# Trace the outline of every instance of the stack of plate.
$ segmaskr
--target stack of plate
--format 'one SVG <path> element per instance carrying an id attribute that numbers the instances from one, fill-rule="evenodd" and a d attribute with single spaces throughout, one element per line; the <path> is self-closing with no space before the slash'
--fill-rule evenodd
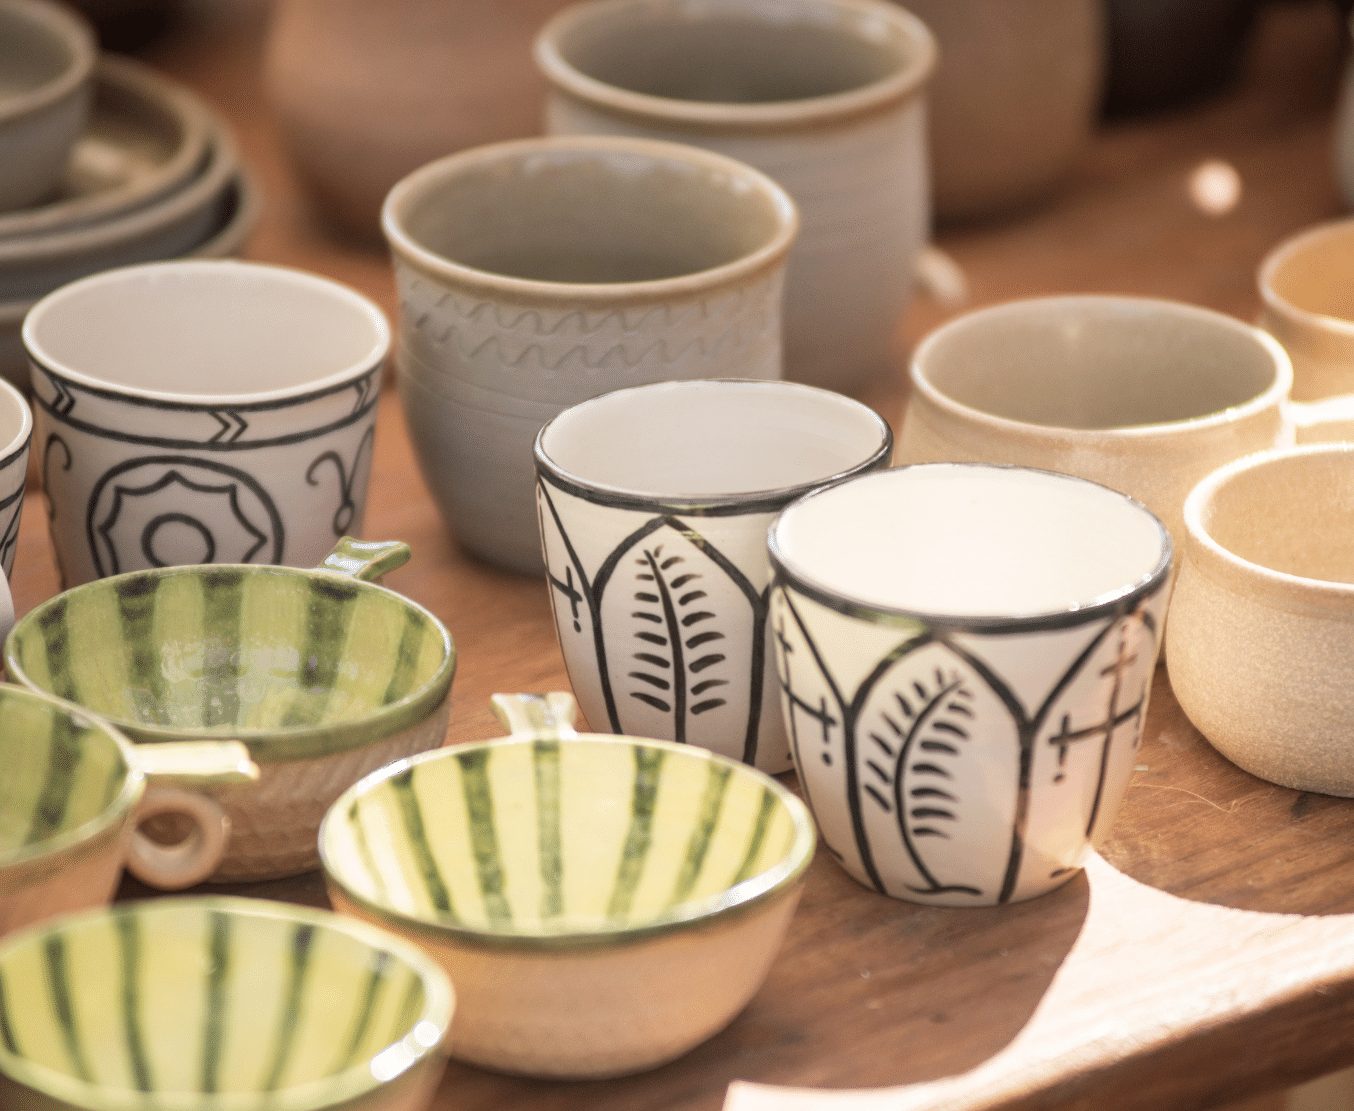
<path id="1" fill-rule="evenodd" d="M 98 65 L 89 124 L 74 146 L 61 188 L 43 203 L 18 211 L 0 212 L 0 375 L 24 388 L 28 374 L 19 334 L 23 317 L 34 302 L 57 287 L 97 271 L 140 262 L 179 257 L 221 257 L 239 252 L 254 223 L 257 199 L 224 124 L 192 94 L 141 65 L 105 57 Z"/>

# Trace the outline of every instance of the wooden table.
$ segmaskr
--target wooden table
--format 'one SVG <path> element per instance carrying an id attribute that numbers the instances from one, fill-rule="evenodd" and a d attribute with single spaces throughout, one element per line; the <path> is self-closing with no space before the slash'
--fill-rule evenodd
<path id="1" fill-rule="evenodd" d="M 1278 1087 L 1354 1059 L 1354 803 L 1274 788 L 1219 758 L 1186 722 L 1159 674 L 1140 767 L 1112 840 L 1082 879 L 1033 903 L 992 911 L 922 909 L 865 892 L 822 854 L 810 875 L 803 904 L 765 989 L 729 1030 L 680 1061 L 646 1076 L 608 1083 L 552 1085 L 503 1078 L 453 1063 L 440 1090 L 438 1109 L 686 1111 L 726 1106 L 737 1111 L 809 1108 L 1194 1108 Z M 1250 317 L 1256 309 L 1252 272 L 1267 247 L 1294 229 L 1338 212 L 1329 159 L 1329 131 L 1340 38 L 1334 14 L 1316 0 L 1271 9 L 1242 85 L 1223 99 L 1152 121 L 1120 125 L 1104 134 L 1058 201 L 1018 222 L 942 235 L 941 244 L 965 270 L 973 304 L 1051 291 L 1110 290 L 1178 297 Z M 493 691 L 566 687 L 542 583 L 493 571 L 459 554 L 420 483 L 397 405 L 388 397 L 381 414 L 366 533 L 409 540 L 417 558 L 390 582 L 446 619 L 460 648 L 452 742 L 496 735 L 486 700 Z M 267 211 L 250 254 L 338 276 L 395 309 L 385 256 L 336 245 L 305 215 L 257 89 L 263 8 L 252 0 L 195 7 L 192 19 L 151 53 L 151 60 L 195 86 L 230 115 L 267 194 Z M 15 588 L 21 612 L 57 589 L 42 513 L 34 504 L 24 518 Z M 1190 197 L 1191 174 L 1208 159 L 1233 165 L 1244 189 L 1233 210 L 1209 216 Z M 311 877 L 250 888 L 247 893 L 323 904 L 320 880 Z M 949 311 L 923 301 L 912 310 L 899 337 L 899 366 L 910 342 Z M 902 401 L 901 374 L 868 397 L 895 420 Z M 837 1097 L 765 1087 L 891 1090 Z"/>

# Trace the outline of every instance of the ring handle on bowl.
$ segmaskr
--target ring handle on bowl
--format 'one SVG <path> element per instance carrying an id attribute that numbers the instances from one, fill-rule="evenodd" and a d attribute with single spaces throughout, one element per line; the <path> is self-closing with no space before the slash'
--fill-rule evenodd
<path id="1" fill-rule="evenodd" d="M 326 557 L 318 569 L 338 573 L 369 582 L 379 582 L 383 576 L 404 565 L 411 558 L 412 552 L 407 544 L 397 541 L 365 541 L 347 536 L 340 538 L 332 552 Z"/>
<path id="2" fill-rule="evenodd" d="M 260 774 L 245 745 L 235 741 L 154 744 L 137 746 L 138 763 L 150 782 L 135 816 L 138 829 L 134 832 L 128 854 L 127 869 L 148 886 L 164 890 L 182 890 L 205 881 L 218 869 L 230 839 L 230 821 L 221 804 L 201 790 L 255 782 Z M 173 815 L 187 820 L 192 829 L 178 844 L 160 844 L 138 828 L 153 818 Z"/>
<path id="3" fill-rule="evenodd" d="M 493 694 L 491 702 L 495 715 L 511 736 L 567 739 L 576 737 L 577 704 L 572 693 L 555 691 L 548 693 L 535 693 Z"/>
<path id="4" fill-rule="evenodd" d="M 1285 423 L 1293 429 L 1297 443 L 1324 443 L 1354 439 L 1354 396 L 1340 396 L 1312 402 L 1287 401 L 1284 408 Z"/>

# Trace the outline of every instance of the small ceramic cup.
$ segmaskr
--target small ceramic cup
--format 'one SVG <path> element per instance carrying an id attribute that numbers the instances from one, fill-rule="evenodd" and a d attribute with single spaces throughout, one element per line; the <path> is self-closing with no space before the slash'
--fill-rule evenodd
<path id="1" fill-rule="evenodd" d="M 1221 754 L 1253 774 L 1291 788 L 1354 797 L 1354 754 L 1349 743 L 1349 722 L 1354 719 L 1354 529 L 1348 509 L 1354 496 L 1354 444 L 1303 447 L 1256 454 L 1222 468 L 1199 484 L 1187 502 L 1180 572 L 1169 621 L 1168 667 L 1174 693 L 1190 719 Z"/>
<path id="2" fill-rule="evenodd" d="M 201 563 L 281 563 L 313 566 L 347 532 L 360 527 L 370 464 L 381 369 L 391 342 L 388 324 L 375 304 L 343 285 L 299 271 L 236 261 L 176 261 L 113 270 L 66 285 L 39 302 L 24 319 L 23 340 L 30 360 L 42 477 L 49 501 L 54 546 L 65 585 L 144 568 Z"/>
<path id="3" fill-rule="evenodd" d="M 244 745 L 230 740 L 209 745 L 168 745 L 136 750 L 118 730 L 59 698 L 5 684 L 0 686 L 0 881 L 0 937 L 54 915 L 105 904 L 112 896 L 124 866 L 146 884 L 165 889 L 180 889 L 204 881 L 219 865 L 229 837 L 228 819 L 190 787 L 221 787 L 258 778 Z M 187 822 L 191 835 L 178 845 L 164 846 L 137 829 L 141 823 L 168 814 Z"/>
<path id="4" fill-rule="evenodd" d="M 840 395 L 800 384 L 724 380 L 654 385 L 611 393 L 567 410 L 544 427 L 536 443 L 540 529 L 558 637 L 574 689 L 589 721 L 601 729 L 700 745 L 774 774 L 792 766 L 765 632 L 769 574 L 765 542 L 767 528 L 780 510 L 807 491 L 889 465 L 892 431 L 875 411 Z"/>
<path id="5" fill-rule="evenodd" d="M 827 847 L 854 879 L 884 894 L 916 902 L 960 906 L 998 905 L 1044 894 L 1075 875 L 1118 815 L 1138 755 L 1167 601 L 1172 546 L 1159 519 L 1126 496 L 1079 478 L 1021 468 L 963 464 L 900 467 L 809 495 L 787 508 L 770 530 L 769 545 L 775 576 L 770 613 L 785 714 L 800 781 Z"/>
<path id="6" fill-rule="evenodd" d="M 933 332 L 916 348 L 911 369 L 912 390 L 900 432 L 897 456 L 901 463 L 952 461 L 1006 463 L 1065 472 L 1099 482 L 1139 499 L 1183 542 L 1182 506 L 1192 487 L 1215 468 L 1246 453 L 1301 439 L 1333 438 L 1354 433 L 1354 406 L 1337 400 L 1313 407 L 1289 402 L 1293 371 L 1286 353 L 1266 333 L 1220 313 L 1170 301 L 1118 296 L 1069 296 L 1016 301 L 964 314 Z"/>
<path id="7" fill-rule="evenodd" d="M 384 229 L 393 251 L 401 304 L 400 384 L 411 433 L 425 478 L 460 545 L 483 558 L 519 571 L 540 572 L 541 560 L 532 495 L 531 444 L 543 424 L 568 406 L 612 389 L 666 379 L 729 376 L 769 379 L 781 377 L 781 305 L 784 262 L 798 226 L 794 206 L 782 189 L 754 170 L 728 159 L 672 144 L 610 139 L 527 140 L 477 149 L 428 165 L 394 187 L 384 209 Z"/>
<path id="8" fill-rule="evenodd" d="M 0 568 L 7 580 L 12 574 L 24 503 L 30 450 L 33 431 L 33 415 L 21 391 L 0 377 Z"/>
<path id="9" fill-rule="evenodd" d="M 495 696 L 496 711 L 514 736 L 496 741 L 457 745 L 391 765 L 355 786 L 333 806 L 321 830 L 319 844 L 335 908 L 380 924 L 418 941 L 442 964 L 457 986 L 458 1010 L 453 1056 L 487 1068 L 542 1077 L 575 1078 L 625 1075 L 670 1061 L 723 1029 L 746 1006 L 765 978 L 794 912 L 816 841 L 804 804 L 776 782 L 748 767 L 696 748 L 648 739 L 574 733 L 569 694 Z"/>
<path id="10" fill-rule="evenodd" d="M 71 149 L 83 130 L 88 115 L 97 50 L 94 33 L 85 21 L 62 5 L 41 0 L 0 0 L 0 153 L 0 212 L 20 209 L 40 201 L 55 190 L 65 170 Z"/>
<path id="11" fill-rule="evenodd" d="M 148 752 L 165 742 L 204 743 L 230 737 L 244 743 L 261 770 L 259 782 L 213 793 L 210 799 L 230 820 L 230 843 L 212 878 L 219 881 L 258 880 L 296 874 L 317 867 L 316 833 L 326 808 L 353 782 L 391 761 L 443 743 L 456 655 L 446 627 L 425 608 L 372 582 L 407 561 L 406 545 L 345 540 L 317 570 L 254 566 L 180 567 L 129 573 L 66 591 L 29 612 L 5 642 L 5 666 L 13 681 L 75 702 L 110 722 Z"/>
<path id="12" fill-rule="evenodd" d="M 327 912 L 253 899 L 181 898 L 129 904 L 67 917 L 8 939 L 0 949 L 0 1106 L 21 1111 L 229 1111 L 266 1107 L 286 1111 L 425 1111 L 446 1065 L 444 1044 L 454 1007 L 453 991 L 439 968 L 418 950 L 393 936 Z"/>
<path id="13" fill-rule="evenodd" d="M 934 40 L 920 20 L 884 0 L 594 0 L 568 8 L 545 27 L 536 43 L 537 62 L 552 87 L 545 120 L 550 133 L 630 135 L 681 141 L 737 158 L 764 171 L 785 186 L 800 207 L 804 226 L 791 263 L 786 299 L 786 376 L 832 389 L 852 386 L 890 367 L 893 330 L 910 297 L 918 257 L 929 236 L 929 169 L 926 156 L 924 94 L 937 58 Z"/>

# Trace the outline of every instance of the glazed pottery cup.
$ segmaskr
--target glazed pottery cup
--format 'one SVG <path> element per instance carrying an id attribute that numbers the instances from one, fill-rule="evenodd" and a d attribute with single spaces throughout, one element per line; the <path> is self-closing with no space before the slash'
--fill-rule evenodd
<path id="1" fill-rule="evenodd" d="M 40 301 L 26 316 L 22 337 L 31 362 L 39 456 L 52 519 L 52 538 L 65 585 L 149 567 L 202 563 L 281 563 L 313 566 L 347 530 L 360 528 L 370 463 L 380 374 L 390 343 L 389 325 L 376 305 L 343 285 L 298 271 L 235 261 L 178 261 L 117 269 L 69 284 Z"/>
<path id="2" fill-rule="evenodd" d="M 136 903 L 65 917 L 0 943 L 0 1106 L 23 1111 L 221 1111 L 264 1107 L 290 1111 L 425 1111 L 446 1065 L 444 1043 L 453 1012 L 454 994 L 439 968 L 415 948 L 388 934 L 326 912 L 250 898 L 179 898 Z"/>
<path id="3" fill-rule="evenodd" d="M 1183 543 L 1182 506 L 1192 487 L 1215 468 L 1244 454 L 1299 439 L 1329 439 L 1354 432 L 1354 406 L 1334 401 L 1318 407 L 1290 403 L 1292 371 L 1287 355 L 1267 334 L 1223 314 L 1174 302 L 1131 297 L 1075 296 L 1015 301 L 963 315 L 933 332 L 916 350 L 911 369 L 912 390 L 899 437 L 897 457 L 901 463 L 952 461 L 1006 463 L 1071 473 L 1117 489 L 1145 503 Z"/>
<path id="4" fill-rule="evenodd" d="M 0 569 L 7 579 L 12 575 L 15 555 L 24 504 L 29 455 L 33 431 L 33 417 L 27 401 L 17 388 L 0 377 Z"/>
<path id="5" fill-rule="evenodd" d="M 630 140 L 568 139 L 526 141 L 481 148 L 434 163 L 406 178 L 389 194 L 383 224 L 393 252 L 401 306 L 400 384 L 411 433 L 425 478 L 458 542 L 478 556 L 516 570 L 540 572 L 541 561 L 532 494 L 531 444 L 544 423 L 570 405 L 622 386 L 665 380 L 729 376 L 769 379 L 781 377 L 781 304 L 784 263 L 798 224 L 794 206 L 783 190 L 761 174 L 732 160 L 674 145 Z"/>
<path id="6" fill-rule="evenodd" d="M 0 212 L 20 209 L 40 201 L 55 190 L 66 168 L 70 151 L 82 131 L 88 115 L 97 50 L 94 34 L 86 22 L 62 5 L 41 0 L 0 0 L 0 168 Z"/>
<path id="7" fill-rule="evenodd" d="M 48 695 L 0 684 L 0 834 L 0 936 L 61 913 L 106 904 L 113 894 L 124 866 L 141 881 L 159 888 L 178 889 L 203 881 L 218 867 L 230 829 L 222 811 L 190 788 L 252 781 L 258 774 L 243 745 L 233 742 L 187 746 L 180 744 L 137 750 L 114 728 L 77 707 Z M 176 846 L 161 845 L 136 828 L 142 823 L 169 814 L 188 824 L 191 835 Z"/>
<path id="8" fill-rule="evenodd" d="M 872 410 L 835 393 L 793 383 L 723 381 L 660 384 L 615 392 L 567 410 L 543 428 L 536 445 L 540 526 L 556 628 L 572 684 L 589 722 L 600 729 L 696 744 L 774 774 L 792 767 L 765 633 L 769 573 L 765 541 L 767 529 L 780 509 L 811 489 L 888 465 L 893 443 L 888 424 Z"/>
<path id="9" fill-rule="evenodd" d="M 1281 343 L 1292 359 L 1294 378 L 1293 397 L 1307 401 L 1354 393 L 1354 218 L 1316 226 L 1280 244 L 1260 265 L 1258 280 L 1263 306 L 1259 323 Z"/>
<path id="10" fill-rule="evenodd" d="M 69 590 L 30 611 L 5 642 L 5 665 L 13 681 L 74 701 L 111 723 L 148 752 L 163 742 L 242 741 L 261 770 L 260 782 L 211 794 L 232 824 L 229 846 L 212 878 L 219 881 L 257 880 L 296 874 L 317 867 L 316 832 L 327 806 L 349 785 L 390 761 L 442 744 L 445 734 L 455 659 L 451 639 L 443 623 L 422 607 L 372 582 L 409 559 L 406 545 L 345 541 L 317 570 L 245 566 L 167 568 L 129 573 Z"/>
<path id="11" fill-rule="evenodd" d="M 1354 719 L 1354 527 L 1348 511 L 1354 496 L 1354 444 L 1301 447 L 1253 455 L 1222 468 L 1199 484 L 1185 506 L 1186 533 L 1169 626 L 1168 668 L 1174 693 L 1190 720 L 1223 755 L 1254 775 L 1291 788 L 1354 797 L 1354 754 L 1349 743 L 1349 722 Z"/>
<path id="12" fill-rule="evenodd" d="M 803 228 L 792 259 L 786 297 L 786 377 L 822 386 L 845 389 L 887 369 L 895 326 L 910 297 L 918 257 L 929 236 L 929 172 L 925 148 L 924 93 L 937 58 L 934 40 L 920 20 L 884 0 L 594 0 L 566 10 L 547 25 L 537 40 L 536 59 L 552 88 L 546 119 L 550 133 L 632 135 L 679 141 L 735 157 L 762 170 L 784 185 L 800 206 Z"/>
<path id="13" fill-rule="evenodd" d="M 915 902 L 957 906 L 998 905 L 1042 895 L 1070 879 L 1109 831 L 1119 811 L 1137 760 L 1167 601 L 1172 547 L 1164 526 L 1146 508 L 1117 492 L 1079 478 L 1021 468 L 965 464 L 934 464 L 899 468 L 808 495 L 787 509 L 770 529 L 769 546 L 775 572 L 771 616 L 785 714 L 799 777 L 825 843 L 852 877 L 883 894 Z"/>
<path id="14" fill-rule="evenodd" d="M 320 832 L 321 850 L 334 906 L 415 939 L 437 958 L 456 983 L 458 1010 L 453 1056 L 503 1072 L 576 1079 L 632 1073 L 670 1061 L 721 1030 L 746 1006 L 765 978 L 796 907 L 816 838 L 804 804 L 768 776 L 707 751 L 661 741 L 573 732 L 570 695 L 495 696 L 498 713 L 515 735 L 499 741 L 458 745 L 397 763 L 364 780 L 334 804 Z"/>

